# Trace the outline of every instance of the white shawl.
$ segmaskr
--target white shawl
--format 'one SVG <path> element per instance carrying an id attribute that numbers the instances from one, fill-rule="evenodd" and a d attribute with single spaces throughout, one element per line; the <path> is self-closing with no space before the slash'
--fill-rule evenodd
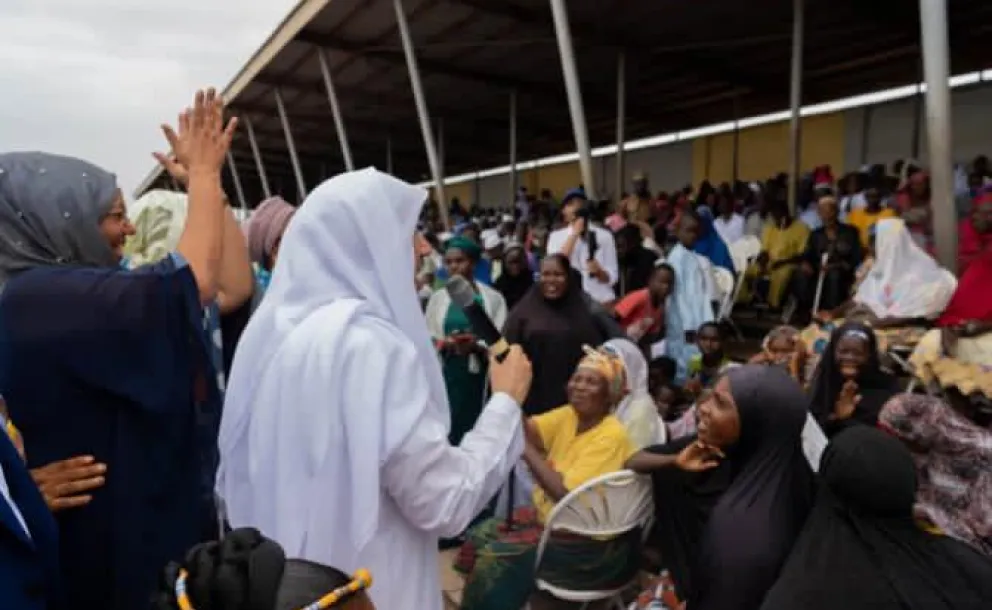
<path id="1" fill-rule="evenodd" d="M 917 318 L 934 319 L 944 310 L 956 288 L 956 278 L 916 244 L 901 219 L 882 219 L 875 226 L 875 262 L 858 288 L 854 297 L 855 302 L 869 307 L 878 318 Z"/>

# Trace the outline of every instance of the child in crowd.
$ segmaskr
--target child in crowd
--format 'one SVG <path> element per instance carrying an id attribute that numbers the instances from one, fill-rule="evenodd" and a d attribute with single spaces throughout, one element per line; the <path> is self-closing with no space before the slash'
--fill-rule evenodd
<path id="1" fill-rule="evenodd" d="M 654 397 L 661 387 L 673 385 L 677 372 L 677 364 L 675 360 L 667 356 L 660 356 L 649 360 L 649 390 Z"/>
<path id="2" fill-rule="evenodd" d="M 693 397 L 697 396 L 705 389 L 709 388 L 723 372 L 735 365 L 726 355 L 723 348 L 723 333 L 721 328 L 716 322 L 708 322 L 701 325 L 697 331 L 697 343 L 700 353 L 690 358 L 687 371 L 688 377 L 685 388 Z"/>
<path id="3" fill-rule="evenodd" d="M 663 337 L 665 329 L 665 305 L 674 285 L 675 273 L 671 266 L 663 262 L 656 265 L 649 279 L 647 288 L 631 292 L 615 305 L 614 312 L 622 328 L 632 340 L 640 344 L 649 344 Z"/>

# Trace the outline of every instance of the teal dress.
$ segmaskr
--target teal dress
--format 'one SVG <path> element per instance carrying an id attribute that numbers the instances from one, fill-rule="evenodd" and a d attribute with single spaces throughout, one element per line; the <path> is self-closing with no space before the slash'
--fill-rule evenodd
<path id="1" fill-rule="evenodd" d="M 449 442 L 453 445 L 458 445 L 466 433 L 473 428 L 482 410 L 484 403 L 483 399 L 487 378 L 488 361 L 482 353 L 471 356 L 460 356 L 450 352 L 442 354 L 442 369 L 448 395 L 451 414 L 451 426 L 449 434 Z M 471 326 L 462 309 L 452 303 L 449 306 L 443 322 L 443 331 L 445 336 L 471 332 Z M 484 306 L 483 296 L 476 294 L 475 299 L 480 306 Z"/>

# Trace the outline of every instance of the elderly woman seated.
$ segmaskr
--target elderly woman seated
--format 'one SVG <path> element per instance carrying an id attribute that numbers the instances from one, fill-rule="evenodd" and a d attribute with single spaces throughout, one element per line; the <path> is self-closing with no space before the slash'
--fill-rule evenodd
<path id="1" fill-rule="evenodd" d="M 467 577 L 461 606 L 463 610 L 517 610 L 523 607 L 534 590 L 536 553 L 546 520 L 556 503 L 585 482 L 601 475 L 620 470 L 633 451 L 622 423 L 611 413 L 624 395 L 626 376 L 622 361 L 615 353 L 588 349 L 568 383 L 568 404 L 525 421 L 526 443 L 524 459 L 534 479 L 533 506 L 515 509 L 511 525 L 493 518 L 470 530 L 455 567 Z M 564 534 L 553 534 L 535 576 L 566 588 L 596 590 L 613 588 L 627 583 L 637 568 L 636 556 L 638 532 L 618 538 L 595 540 Z"/>

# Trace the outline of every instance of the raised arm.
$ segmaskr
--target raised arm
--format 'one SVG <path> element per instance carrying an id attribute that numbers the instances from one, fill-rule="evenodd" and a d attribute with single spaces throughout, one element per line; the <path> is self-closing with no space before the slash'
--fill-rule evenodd
<path id="1" fill-rule="evenodd" d="M 189 172 L 189 208 L 184 231 L 176 249 L 186 260 L 196 280 L 201 303 L 205 305 L 215 301 L 219 287 L 223 249 L 225 204 L 221 184 L 220 173 L 237 121 L 233 118 L 224 128 L 223 117 L 223 99 L 212 89 L 197 92 L 193 108 L 181 114 L 178 135 L 167 126 L 163 127 L 176 153 L 177 161 L 187 167 Z"/>

